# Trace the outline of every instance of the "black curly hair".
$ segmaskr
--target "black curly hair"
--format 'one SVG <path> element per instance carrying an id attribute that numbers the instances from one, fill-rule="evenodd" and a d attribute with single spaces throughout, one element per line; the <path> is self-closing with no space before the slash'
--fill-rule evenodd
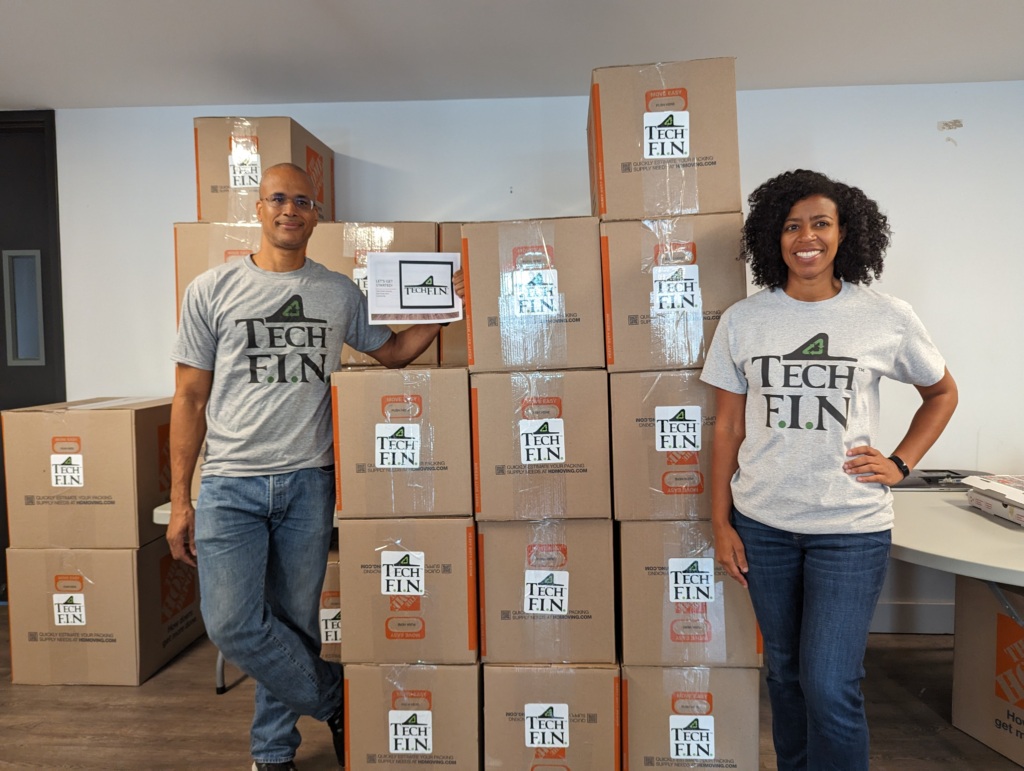
<path id="1" fill-rule="evenodd" d="M 754 282 L 757 286 L 773 288 L 785 286 L 789 271 L 782 257 L 780 242 L 784 222 L 795 203 L 811 196 L 821 195 L 836 204 L 840 227 L 845 228 L 845 235 L 838 249 L 833 268 L 835 277 L 850 283 L 867 285 L 882 275 L 884 254 L 889 244 L 891 232 L 886 215 L 880 212 L 877 204 L 859 189 L 834 180 L 818 172 L 800 169 L 785 172 L 765 182 L 748 196 L 749 212 L 742 230 L 743 257 L 751 266 Z"/>

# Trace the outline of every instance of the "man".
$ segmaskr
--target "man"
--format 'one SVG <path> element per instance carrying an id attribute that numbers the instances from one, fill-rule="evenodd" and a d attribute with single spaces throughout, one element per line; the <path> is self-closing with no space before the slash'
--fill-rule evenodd
<path id="1" fill-rule="evenodd" d="M 414 325 L 396 334 L 386 327 L 368 325 L 365 297 L 351 280 L 306 258 L 306 245 L 317 223 L 313 184 L 301 168 L 284 163 L 265 170 L 255 211 L 262 228 L 259 252 L 205 272 L 187 288 L 173 357 L 178 376 L 171 412 L 172 512 L 166 536 L 174 558 L 199 567 L 203 615 L 209 637 L 226 658 L 256 681 L 255 713 L 250 734 L 254 771 L 295 769 L 293 758 L 301 740 L 295 721 L 308 714 L 330 726 L 339 763 L 344 763 L 341 667 L 319 657 L 318 605 L 333 524 L 334 480 L 329 379 L 339 365 L 343 342 L 390 367 L 404 367 L 426 349 L 440 331 L 437 324 Z M 192 509 L 190 479 L 204 439 L 206 447 L 198 509 Z"/>

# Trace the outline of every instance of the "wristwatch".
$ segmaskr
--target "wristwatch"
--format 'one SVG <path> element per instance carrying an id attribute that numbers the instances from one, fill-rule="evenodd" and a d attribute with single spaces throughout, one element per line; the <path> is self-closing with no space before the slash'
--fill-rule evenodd
<path id="1" fill-rule="evenodd" d="M 910 473 L 910 470 L 906 463 L 897 455 L 891 455 L 887 458 L 892 461 L 897 467 L 901 473 L 904 479 L 908 477 Z"/>

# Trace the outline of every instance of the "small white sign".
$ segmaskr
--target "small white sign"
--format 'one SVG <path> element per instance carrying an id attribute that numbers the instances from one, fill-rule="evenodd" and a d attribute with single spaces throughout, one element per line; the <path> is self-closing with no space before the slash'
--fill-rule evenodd
<path id="1" fill-rule="evenodd" d="M 564 418 L 549 418 L 547 419 L 524 419 L 519 421 L 521 464 L 546 464 L 566 462 L 566 447 L 564 425 Z"/>
<path id="2" fill-rule="evenodd" d="M 690 157 L 690 128 L 688 111 L 667 111 L 663 112 L 644 112 L 643 123 L 644 136 L 643 147 L 645 159 L 665 159 L 686 158 Z"/>
<path id="3" fill-rule="evenodd" d="M 389 752 L 399 754 L 431 754 L 433 750 L 432 743 L 432 712 L 425 710 L 389 710 L 388 718 L 389 734 Z"/>
<path id="4" fill-rule="evenodd" d="M 55 625 L 60 627 L 67 626 L 86 626 L 85 596 L 80 593 L 71 593 L 69 594 L 53 594 L 54 621 Z"/>
<path id="5" fill-rule="evenodd" d="M 375 427 L 375 466 L 382 468 L 389 468 L 397 470 L 419 468 L 421 444 L 420 440 L 421 428 L 418 423 L 377 423 Z"/>
<path id="6" fill-rule="evenodd" d="M 672 558 L 668 560 L 669 600 L 674 603 L 712 603 L 715 599 L 715 587 L 714 560 L 709 558 Z"/>
<path id="7" fill-rule="evenodd" d="M 461 320 L 463 316 L 462 301 L 454 292 L 454 274 L 460 269 L 461 257 L 460 253 L 419 253 L 367 252 L 366 294 L 368 302 L 369 324 L 386 324 L 398 322 L 409 324 L 444 323 Z"/>
<path id="8" fill-rule="evenodd" d="M 709 715 L 670 715 L 670 758 L 688 760 L 707 760 L 715 758 L 714 717 Z"/>
<path id="9" fill-rule="evenodd" d="M 696 452 L 701 450 L 702 430 L 701 406 L 690 405 L 688 406 L 655 406 L 655 434 L 656 450 L 662 452 Z"/>
<path id="10" fill-rule="evenodd" d="M 683 312 L 702 314 L 702 295 L 699 282 L 699 271 L 697 265 L 667 265 L 655 266 L 652 271 L 653 287 L 651 294 L 651 315 L 662 315 Z"/>
<path id="11" fill-rule="evenodd" d="M 228 157 L 229 181 L 229 189 L 259 189 L 261 177 L 261 162 L 259 154 L 242 153 L 236 152 Z"/>
<path id="12" fill-rule="evenodd" d="M 566 616 L 569 611 L 569 571 L 533 570 L 525 570 L 523 611 L 527 613 L 557 616 Z"/>
<path id="13" fill-rule="evenodd" d="M 320 620 L 321 642 L 324 644 L 335 644 L 341 642 L 340 625 L 340 609 L 330 609 L 320 608 Z"/>
<path id="14" fill-rule="evenodd" d="M 79 454 L 50 455 L 51 486 L 57 488 L 84 487 L 84 474 L 83 455 Z"/>
<path id="15" fill-rule="evenodd" d="M 569 704 L 531 703 L 524 706 L 525 740 L 525 746 L 532 748 L 569 748 Z"/>
<path id="16" fill-rule="evenodd" d="M 532 269 L 530 270 L 515 270 L 511 272 L 513 298 L 512 308 L 515 316 L 528 317 L 557 315 L 559 311 L 558 271 L 554 269 Z"/>
<path id="17" fill-rule="evenodd" d="M 380 558 L 381 594 L 388 596 L 402 595 L 407 596 L 422 596 L 426 594 L 425 581 L 425 553 L 410 551 L 381 551 Z"/>

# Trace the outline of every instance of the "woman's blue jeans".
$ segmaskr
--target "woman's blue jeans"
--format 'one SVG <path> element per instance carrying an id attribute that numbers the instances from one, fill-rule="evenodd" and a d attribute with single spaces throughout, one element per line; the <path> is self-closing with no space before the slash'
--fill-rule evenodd
<path id="1" fill-rule="evenodd" d="M 333 525 L 334 495 L 334 469 L 311 468 L 278 475 L 247 477 L 203 477 L 196 513 L 196 540 L 201 592 L 201 608 L 208 636 L 227 659 L 256 681 L 255 709 L 251 732 L 251 754 L 257 762 L 282 763 L 292 759 L 301 740 L 296 724 L 300 714 L 324 720 L 341 704 L 341 665 L 320 659 L 319 605 Z"/>
<path id="2" fill-rule="evenodd" d="M 806 535 L 787 532 L 756 522 L 733 509 L 733 521 L 743 543 L 748 564 L 749 593 L 764 640 L 764 652 L 772 714 L 773 737 L 780 771 L 868 771 L 869 737 L 860 683 L 864 676 L 863 662 L 870 625 L 887 569 L 892 534 L 888 530 L 865 534 Z"/>

